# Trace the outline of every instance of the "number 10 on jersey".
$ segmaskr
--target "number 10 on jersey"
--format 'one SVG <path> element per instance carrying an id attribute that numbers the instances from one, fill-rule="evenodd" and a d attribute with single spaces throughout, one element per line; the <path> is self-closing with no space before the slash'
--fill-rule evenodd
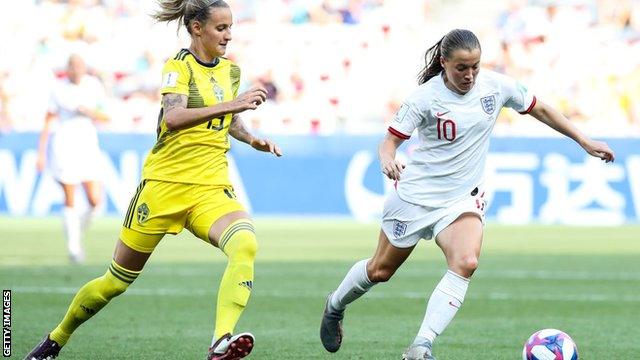
<path id="1" fill-rule="evenodd" d="M 445 119 L 437 118 L 437 135 L 438 139 L 443 139 L 450 141 L 455 140 L 456 136 L 456 125 L 454 121 L 449 119 Z"/>

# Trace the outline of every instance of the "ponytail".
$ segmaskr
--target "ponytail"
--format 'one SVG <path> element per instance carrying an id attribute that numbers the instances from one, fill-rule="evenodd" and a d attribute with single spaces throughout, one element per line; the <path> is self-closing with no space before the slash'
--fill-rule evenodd
<path id="1" fill-rule="evenodd" d="M 425 83 L 433 77 L 439 75 L 443 68 L 440 62 L 441 52 L 441 44 L 444 39 L 444 36 L 435 44 L 428 49 L 425 54 L 425 67 L 420 73 L 418 77 L 418 82 L 420 85 Z"/>
<path id="2" fill-rule="evenodd" d="M 428 49 L 425 54 L 425 66 L 418 75 L 418 82 L 420 85 L 425 83 L 433 77 L 438 75 L 444 70 L 441 64 L 440 58 L 450 59 L 454 51 L 460 49 L 471 51 L 475 49 L 481 49 L 480 42 L 472 31 L 461 29 L 454 29 L 448 33 L 435 44 Z"/>
<path id="3" fill-rule="evenodd" d="M 161 9 L 150 15 L 156 20 L 160 22 L 169 22 L 175 20 L 184 25 L 190 34 L 191 30 L 189 26 L 192 20 L 199 21 L 203 23 L 209 18 L 209 14 L 208 9 L 211 7 L 215 8 L 228 7 L 230 6 L 223 0 L 156 0 Z"/>
<path id="4" fill-rule="evenodd" d="M 181 19 L 185 16 L 186 4 L 187 0 L 158 0 L 157 2 L 161 9 L 152 14 L 152 17 L 159 22 L 169 22 L 178 19 L 182 22 Z"/>

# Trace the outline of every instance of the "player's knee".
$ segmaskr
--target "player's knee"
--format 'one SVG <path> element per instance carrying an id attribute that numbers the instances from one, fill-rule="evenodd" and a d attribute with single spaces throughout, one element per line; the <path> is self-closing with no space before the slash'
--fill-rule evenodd
<path id="1" fill-rule="evenodd" d="M 229 256 L 230 261 L 248 261 L 252 262 L 256 256 L 258 248 L 258 244 L 252 224 L 246 220 L 242 222 L 238 222 L 230 226 L 228 230 L 227 229 L 228 235 L 223 233 L 220 245 L 221 249 Z"/>
<path id="2" fill-rule="evenodd" d="M 96 197 L 90 197 L 92 196 L 88 197 L 88 203 L 91 208 L 94 209 L 100 204 L 100 199 Z"/>
<path id="3" fill-rule="evenodd" d="M 248 231 L 242 231 L 243 234 L 239 234 L 238 244 L 236 250 L 237 254 L 243 258 L 253 260 L 256 256 L 258 248 L 258 245 L 255 233 Z"/>
<path id="4" fill-rule="evenodd" d="M 386 282 L 390 280 L 393 275 L 393 272 L 388 271 L 384 270 L 376 270 L 378 271 L 374 271 L 371 275 L 369 273 L 370 281 L 375 283 L 382 282 Z"/>
<path id="5" fill-rule="evenodd" d="M 468 257 L 463 257 L 456 261 L 456 267 L 458 271 L 455 271 L 462 276 L 467 278 L 471 276 L 479 266 L 479 262 L 477 256 L 466 256 Z"/>
<path id="6" fill-rule="evenodd" d="M 375 283 L 382 282 L 386 282 L 391 279 L 396 270 L 386 266 L 382 266 L 378 264 L 372 264 L 371 262 L 367 268 L 367 274 L 370 281 Z"/>

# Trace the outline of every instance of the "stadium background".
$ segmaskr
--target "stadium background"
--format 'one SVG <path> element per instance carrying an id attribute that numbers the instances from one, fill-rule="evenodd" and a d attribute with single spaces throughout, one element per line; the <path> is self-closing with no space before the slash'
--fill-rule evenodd
<path id="1" fill-rule="evenodd" d="M 474 30 L 483 44 L 483 66 L 517 77 L 542 99 L 556 106 L 590 136 L 607 140 L 617 153 L 616 163 L 606 165 L 585 156 L 575 144 L 560 137 L 530 117 L 504 110 L 495 129 L 487 171 L 491 185 L 489 221 L 481 266 L 463 311 L 440 341 L 437 352 L 442 359 L 517 358 L 522 341 L 540 327 L 559 327 L 571 333 L 586 359 L 633 359 L 640 349 L 634 340 L 640 333 L 631 319 L 638 318 L 640 267 L 635 260 L 640 254 L 640 102 L 640 0 L 493 1 L 359 0 L 231 0 L 235 23 L 228 55 L 243 68 L 243 89 L 260 82 L 270 90 L 270 100 L 256 111 L 243 114 L 249 128 L 278 140 L 286 155 L 276 160 L 235 143 L 231 151 L 232 172 L 239 194 L 256 217 L 262 246 L 253 305 L 241 323 L 263 339 L 254 358 L 325 358 L 315 334 L 324 294 L 336 285 L 353 261 L 371 255 L 384 192 L 390 188 L 379 172 L 374 152 L 389 120 L 405 96 L 413 90 L 425 50 L 454 26 Z M 21 356 L 58 320 L 76 288 L 103 270 L 109 259 L 121 217 L 138 182 L 141 162 L 153 142 L 160 97 L 157 92 L 163 60 L 189 44 L 186 33 L 175 25 L 154 24 L 147 15 L 155 8 L 152 1 L 99 0 L 5 2 L 0 18 L 0 190 L 1 285 L 14 291 L 14 355 Z M 70 358 L 197 358 L 210 335 L 211 303 L 224 259 L 186 234 L 162 243 L 141 280 L 92 322 L 82 328 L 64 353 Z M 48 174 L 38 174 L 35 169 L 37 134 L 43 123 L 52 82 L 63 77 L 69 54 L 80 54 L 108 91 L 110 122 L 100 126 L 106 200 L 101 217 L 86 237 L 87 264 L 68 266 L 59 216 L 62 194 Z M 350 337 L 339 358 L 396 358 L 420 324 L 427 295 L 445 268 L 440 252 L 431 244 L 421 244 L 407 265 L 390 284 L 377 288 L 354 308 L 347 330 Z M 124 313 L 126 319 L 140 319 L 129 334 L 119 332 L 128 322 L 116 315 Z M 301 347 L 280 343 L 291 332 L 299 334 Z M 270 328 L 284 310 L 290 312 L 290 323 Z M 94 340 L 104 336 L 123 345 L 115 350 Z M 411 152 L 411 141 L 400 156 Z"/>

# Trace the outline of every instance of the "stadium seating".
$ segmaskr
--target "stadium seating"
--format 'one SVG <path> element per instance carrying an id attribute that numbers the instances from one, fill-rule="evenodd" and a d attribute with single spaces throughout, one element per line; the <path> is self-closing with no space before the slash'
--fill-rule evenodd
<path id="1" fill-rule="evenodd" d="M 479 34 L 483 47 L 483 65 L 516 77 L 542 98 L 558 107 L 589 133 L 601 136 L 640 136 L 640 107 L 631 100 L 640 97 L 640 2 L 616 1 L 616 6 L 600 1 L 494 1 L 490 2 L 429 0 L 391 1 L 378 0 L 290 1 L 286 7 L 278 0 L 229 0 L 235 16 L 234 38 L 227 55 L 239 63 L 243 71 L 243 88 L 260 82 L 271 90 L 270 101 L 256 111 L 244 114 L 247 124 L 256 131 L 277 134 L 364 134 L 379 133 L 407 94 L 414 88 L 425 50 L 452 27 L 466 27 Z M 99 76 L 110 94 L 109 112 L 112 119 L 101 131 L 152 133 L 155 129 L 159 104 L 158 88 L 163 60 L 190 43 L 185 30 L 176 33 L 177 24 L 155 24 L 149 16 L 155 6 L 152 0 L 125 1 L 71 0 L 31 0 L 14 2 L 11 11 L 0 14 L 0 27 L 3 47 L 21 56 L 3 56 L 0 60 L 0 131 L 36 131 L 41 128 L 47 107 L 50 85 L 56 75 L 62 76 L 68 54 L 77 52 L 84 57 L 95 75 Z M 505 111 L 496 128 L 497 135 L 550 135 L 549 131 L 529 119 Z M 459 20 L 451 20 L 449 13 L 459 14 Z M 11 14 L 30 14 L 28 24 L 24 17 Z M 33 81 L 41 85 L 34 90 Z"/>

